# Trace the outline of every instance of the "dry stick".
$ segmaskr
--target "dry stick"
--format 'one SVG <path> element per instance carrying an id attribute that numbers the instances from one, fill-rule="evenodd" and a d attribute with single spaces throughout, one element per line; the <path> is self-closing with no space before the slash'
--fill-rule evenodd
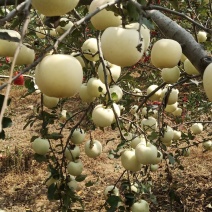
<path id="1" fill-rule="evenodd" d="M 15 52 L 13 61 L 11 66 L 10 73 L 8 81 L 7 88 L 5 94 L 3 105 L 1 110 L 0 119 L 0 132 L 2 132 L 3 128 L 2 124 L 4 115 L 4 113 L 7 107 L 7 103 L 9 96 L 10 91 L 12 83 L 12 80 L 13 72 L 17 58 L 21 48 L 23 39 L 28 25 L 30 20 L 30 14 L 28 11 L 26 15 L 26 20 L 25 20 L 21 35 L 21 38 Z M 25 4 L 24 5 L 24 10 L 26 10 L 27 11 L 30 5 L 31 1 L 29 0 L 25 2 L 27 3 Z"/>
<path id="2" fill-rule="evenodd" d="M 0 25 L 4 25 L 6 21 L 8 21 L 15 17 L 15 16 L 23 10 L 24 10 L 26 5 L 29 3 L 31 3 L 31 0 L 25 0 L 27 1 L 23 2 L 20 4 L 13 10 L 4 18 L 0 19 Z"/>

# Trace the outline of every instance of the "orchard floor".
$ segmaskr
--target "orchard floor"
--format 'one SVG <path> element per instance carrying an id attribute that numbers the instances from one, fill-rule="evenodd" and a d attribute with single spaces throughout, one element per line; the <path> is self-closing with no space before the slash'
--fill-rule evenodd
<path id="1" fill-rule="evenodd" d="M 0 151 L 4 150 L 4 152 L 0 152 L 0 209 L 9 212 L 39 211 L 46 212 L 57 212 L 56 203 L 48 201 L 46 195 L 47 189 L 44 183 L 47 176 L 47 168 L 45 164 L 40 164 L 33 160 L 33 153 L 30 147 L 30 140 L 32 135 L 35 135 L 34 129 L 29 127 L 23 130 L 27 118 L 32 112 L 32 105 L 37 104 L 39 98 L 35 95 L 29 96 L 21 100 L 20 97 L 24 93 L 23 89 L 12 89 L 11 94 L 12 102 L 7 112 L 8 116 L 12 117 L 13 123 L 12 127 L 6 129 L 6 140 L 0 140 Z M 186 168 L 182 171 L 178 170 L 172 170 L 172 180 L 168 182 L 164 170 L 164 164 L 161 164 L 158 171 L 151 174 L 154 180 L 154 187 L 153 192 L 157 197 L 157 205 L 151 204 L 151 212 L 184 212 L 197 212 L 212 211 L 212 152 L 203 153 L 201 147 L 197 148 L 191 148 L 191 155 L 186 158 L 182 158 L 182 165 Z M 115 148 L 118 143 L 118 139 L 110 142 L 106 145 L 106 140 L 117 136 L 117 132 L 110 130 L 103 132 L 100 130 L 96 130 L 94 137 L 99 139 L 103 145 L 103 154 L 96 159 L 90 159 L 82 153 L 82 160 L 85 168 L 83 174 L 89 175 L 84 182 L 80 184 L 80 188 L 77 192 L 83 200 L 85 204 L 85 211 L 106 211 L 103 209 L 100 210 L 101 206 L 105 201 L 103 195 L 103 191 L 106 186 L 115 183 L 123 171 L 120 165 L 119 159 L 109 159 L 108 152 L 111 148 Z M 168 195 L 171 187 L 174 190 L 178 201 L 171 202 Z M 96 182 L 92 187 L 85 187 L 83 184 L 89 181 Z M 77 204 L 73 210 L 77 211 Z"/>

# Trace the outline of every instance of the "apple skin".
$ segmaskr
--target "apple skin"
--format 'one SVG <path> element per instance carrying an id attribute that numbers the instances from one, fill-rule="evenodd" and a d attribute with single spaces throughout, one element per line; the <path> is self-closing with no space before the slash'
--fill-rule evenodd
<path id="1" fill-rule="evenodd" d="M 148 48 L 150 44 L 150 31 L 147 26 L 146 27 L 143 23 L 140 27 L 140 33 L 144 40 L 144 51 L 145 53 Z M 130 29 L 134 29 L 139 30 L 139 25 L 141 25 L 137 22 L 135 23 L 131 23 L 127 25 L 125 25 L 125 28 Z"/>
<path id="2" fill-rule="evenodd" d="M 174 136 L 174 132 L 172 128 L 168 126 L 165 128 L 164 129 L 164 133 L 162 137 L 160 138 L 163 143 L 167 143 L 171 141 L 172 140 Z"/>
<path id="3" fill-rule="evenodd" d="M 164 82 L 169 83 L 173 83 L 177 82 L 180 77 L 180 69 L 176 66 L 172 68 L 163 68 L 161 71 L 161 75 Z"/>
<path id="4" fill-rule="evenodd" d="M 205 150 L 207 150 L 212 151 L 212 141 L 210 140 L 203 142 L 202 145 Z"/>
<path id="5" fill-rule="evenodd" d="M 89 95 L 93 97 L 98 97 L 102 94 L 105 94 L 106 92 L 106 87 L 104 83 L 102 83 L 102 81 L 100 79 L 93 77 L 89 79 L 87 83 L 87 90 Z M 101 91 L 98 89 L 101 88 Z"/>
<path id="6" fill-rule="evenodd" d="M 49 141 L 47 139 L 37 138 L 32 142 L 32 148 L 37 154 L 44 155 L 49 152 L 50 144 L 49 146 Z"/>
<path id="7" fill-rule="evenodd" d="M 182 109 L 177 107 L 177 109 L 173 112 L 171 113 L 175 116 L 178 117 L 182 115 Z"/>
<path id="8" fill-rule="evenodd" d="M 0 39 L 0 47 L 1 45 L 0 52 L 0 56 L 3 57 L 13 57 L 15 53 L 16 49 L 18 46 L 18 42 L 14 42 L 6 40 Z M 21 38 L 21 36 L 17 31 L 13 30 L 0 29 L 0 32 L 2 32 L 6 33 L 11 37 L 19 39 Z"/>
<path id="9" fill-rule="evenodd" d="M 212 82 L 211 84 L 212 76 L 212 63 L 210 63 L 206 68 L 203 75 L 203 86 L 206 94 L 210 102 L 211 101 L 212 103 Z"/>
<path id="10" fill-rule="evenodd" d="M 82 160 L 75 160 L 74 162 L 72 161 L 68 163 L 67 168 L 67 169 L 69 173 L 70 174 L 74 176 L 77 176 L 81 174 L 83 170 L 83 165 L 81 161 Z"/>
<path id="11" fill-rule="evenodd" d="M 89 103 L 94 101 L 96 98 L 96 97 L 91 96 L 88 91 L 87 87 L 87 83 L 83 83 L 80 88 L 79 93 L 79 95 L 83 103 L 84 102 Z"/>
<path id="12" fill-rule="evenodd" d="M 148 98 L 153 101 L 157 101 L 160 100 L 162 92 L 162 91 L 160 88 L 158 91 L 154 93 L 151 97 Z M 158 86 L 159 85 L 150 85 L 147 89 L 147 95 L 148 95 L 155 90 Z"/>
<path id="13" fill-rule="evenodd" d="M 170 92 L 167 100 L 167 104 L 170 105 L 174 104 L 178 101 L 178 97 L 179 91 L 178 89 L 174 89 L 172 88 Z M 163 89 L 161 94 L 161 98 L 164 98 L 167 94 L 169 85 Z"/>
<path id="14" fill-rule="evenodd" d="M 25 65 L 33 63 L 33 62 L 35 58 L 35 52 L 34 50 L 29 48 L 22 44 L 18 55 L 15 62 L 16 65 Z M 11 57 L 11 61 L 13 61 L 13 57 Z"/>
<path id="15" fill-rule="evenodd" d="M 158 125 L 157 120 L 153 117 L 149 116 L 151 117 L 146 118 L 148 119 L 144 118 L 141 122 L 141 128 L 146 131 L 154 131 L 156 130 Z"/>
<path id="16" fill-rule="evenodd" d="M 75 146 L 67 147 L 65 150 L 65 157 L 70 161 L 72 161 L 79 157 L 80 153 L 80 148 L 78 146 L 74 145 Z"/>
<path id="17" fill-rule="evenodd" d="M 203 31 L 199 31 L 197 34 L 197 38 L 199 43 L 202 43 L 206 41 L 207 39 L 207 33 Z"/>
<path id="18" fill-rule="evenodd" d="M 191 60 L 186 59 L 184 62 L 184 70 L 187 74 L 192 75 L 199 75 L 200 73 L 198 71 L 193 65 L 190 61 Z"/>
<path id="19" fill-rule="evenodd" d="M 158 170 L 159 166 L 158 164 L 152 164 L 150 165 L 150 169 L 153 173 L 154 172 Z"/>
<path id="20" fill-rule="evenodd" d="M 55 0 L 32 0 L 31 2 L 32 6 L 42 14 L 46 16 L 61 16 L 74 9 L 77 5 L 79 1 L 80 0 L 65 0 L 61 1 Z"/>
<path id="21" fill-rule="evenodd" d="M 107 63 L 108 69 L 106 66 L 107 80 L 107 82 L 108 84 L 112 82 L 112 81 L 116 82 L 120 76 L 121 72 L 121 67 L 114 64 L 112 64 L 108 62 Z M 103 66 L 101 62 L 99 66 L 98 67 L 98 71 L 97 69 L 98 75 L 99 77 L 102 82 L 105 83 L 104 75 Z M 108 67 L 110 70 L 110 71 L 109 73 Z"/>
<path id="22" fill-rule="evenodd" d="M 105 127 L 109 126 L 113 123 L 114 119 L 114 114 L 112 109 L 110 108 L 106 108 L 101 104 L 97 105 L 93 110 L 92 115 L 92 119 L 95 125 L 101 127 Z"/>
<path id="23" fill-rule="evenodd" d="M 130 145 L 134 150 L 139 143 L 144 143 L 142 144 L 146 145 L 146 140 L 144 136 L 143 135 L 139 136 L 138 136 L 131 141 Z"/>
<path id="24" fill-rule="evenodd" d="M 136 202 L 132 205 L 131 211 L 132 209 L 132 212 L 149 212 L 149 204 L 144 200 L 140 200 Z"/>
<path id="25" fill-rule="evenodd" d="M 104 30 L 109 27 L 113 27 L 118 26 L 122 24 L 121 16 L 116 15 L 113 11 L 109 11 L 106 9 L 104 9 L 99 12 L 99 13 L 94 15 L 91 19 L 91 22 L 95 29 L 100 30 Z M 106 3 L 113 1 L 114 0 L 93 0 L 90 5 L 89 8 L 89 13 L 91 13 L 97 9 L 100 6 Z"/>
<path id="26" fill-rule="evenodd" d="M 75 129 L 71 137 L 71 142 L 74 144 L 78 145 L 82 143 L 83 143 L 83 142 L 85 139 L 86 134 L 83 129 L 79 128 L 78 128 L 76 129 Z"/>
<path id="27" fill-rule="evenodd" d="M 181 131 L 174 130 L 174 134 L 173 139 L 175 141 L 181 139 Z"/>
<path id="28" fill-rule="evenodd" d="M 59 26 L 55 29 L 57 33 L 62 34 L 69 29 L 74 25 L 73 22 L 72 22 L 67 18 L 62 18 L 61 17 L 60 22 L 65 22 L 66 23 L 65 26 L 60 26 L 60 23 Z"/>
<path id="29" fill-rule="evenodd" d="M 59 102 L 59 98 L 54 97 L 50 97 L 44 94 L 43 95 L 43 105 L 48 108 L 51 109 L 57 106 L 58 102 Z"/>
<path id="30" fill-rule="evenodd" d="M 135 149 L 135 155 L 138 162 L 144 165 L 153 164 L 155 163 L 155 159 L 157 158 L 157 154 L 158 152 L 157 147 L 152 144 L 149 141 L 146 145 L 146 146 L 142 144 L 138 144 Z"/>
<path id="31" fill-rule="evenodd" d="M 166 106 L 165 111 L 170 113 L 174 112 L 177 108 L 178 106 L 178 102 L 175 103 L 170 105 L 168 103 Z"/>
<path id="32" fill-rule="evenodd" d="M 151 61 L 154 66 L 158 68 L 172 68 L 178 64 L 180 60 L 182 53 L 182 49 L 180 44 L 174 40 L 168 39 L 161 39 L 154 43 L 154 44 L 151 51 Z M 164 53 L 161 53 L 162 52 Z"/>
<path id="33" fill-rule="evenodd" d="M 112 191 L 112 195 L 117 196 L 119 196 L 120 195 L 119 190 L 116 186 L 115 188 L 114 185 L 110 185 L 106 187 L 104 191 L 104 196 L 106 200 L 110 194 L 111 190 Z"/>
<path id="34" fill-rule="evenodd" d="M 88 38 L 83 44 L 81 48 L 82 50 L 82 52 L 85 58 L 90 61 L 98 61 L 99 59 L 98 48 L 97 43 L 97 39 L 95 38 Z"/>
<path id="35" fill-rule="evenodd" d="M 123 93 L 122 89 L 117 85 L 112 85 L 109 89 L 110 94 L 112 95 L 114 92 L 116 95 L 116 96 L 114 99 L 112 96 L 112 98 L 114 102 L 118 102 L 122 99 Z"/>
<path id="36" fill-rule="evenodd" d="M 200 134 L 203 130 L 203 125 L 200 123 L 194 123 L 193 125 L 192 123 L 191 130 L 195 135 L 197 134 Z"/>
<path id="37" fill-rule="evenodd" d="M 68 55 L 60 54 L 55 54 L 53 55 L 49 55 L 43 58 L 42 60 L 37 66 L 35 70 L 35 82 L 43 93 L 51 97 L 63 98 L 68 97 L 74 96 L 75 94 L 79 92 L 80 87 L 82 83 L 83 77 L 83 72 L 82 67 L 78 60 L 72 56 Z"/>
<path id="38" fill-rule="evenodd" d="M 14 85 L 24 85 L 24 77 L 21 73 L 21 75 L 13 81 Z M 15 76 L 19 74 L 18 72 L 15 72 Z"/>
<path id="39" fill-rule="evenodd" d="M 92 140 L 92 146 L 91 144 L 91 140 L 89 140 L 85 142 L 85 147 L 84 145 L 85 150 L 85 154 L 89 157 L 91 158 L 95 158 L 99 156 L 102 152 L 102 145 L 100 141 L 96 140 Z"/>
<path id="40" fill-rule="evenodd" d="M 135 150 L 133 148 L 132 150 L 128 149 L 130 150 L 124 150 L 126 151 L 122 152 L 121 157 L 121 163 L 123 167 L 127 170 L 135 172 L 141 170 L 142 164 L 137 161 L 135 154 Z"/>
<path id="41" fill-rule="evenodd" d="M 121 27 L 109 27 L 102 33 L 101 40 L 101 46 L 103 55 L 105 59 L 111 63 L 122 67 L 131 66 L 135 64 L 142 58 L 143 54 L 143 48 L 139 49 L 136 47 L 139 45 L 143 46 L 143 41 L 140 41 L 139 34 L 138 30 L 132 29 L 125 29 Z"/>

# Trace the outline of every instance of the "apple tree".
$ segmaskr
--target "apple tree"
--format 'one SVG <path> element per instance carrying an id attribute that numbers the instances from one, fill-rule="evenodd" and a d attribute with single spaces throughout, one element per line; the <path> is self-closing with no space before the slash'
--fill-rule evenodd
<path id="1" fill-rule="evenodd" d="M 108 211 L 149 211 L 156 203 L 156 198 L 151 191 L 151 172 L 156 171 L 161 163 L 166 167 L 167 177 L 170 178 L 172 169 L 184 169 L 179 160 L 183 157 L 189 156 L 191 146 L 198 146 L 205 151 L 212 151 L 211 124 L 212 78 L 212 62 L 211 51 L 212 27 L 211 23 L 212 9 L 212 4 L 211 0 L 162 1 L 158 0 L 61 0 L 0 0 L 1 9 L 0 52 L 2 66 L 1 71 L 8 80 L 0 85 L 0 89 L 5 93 L 0 95 L 0 138 L 4 140 L 5 134 L 4 128 L 11 126 L 12 120 L 4 115 L 6 109 L 10 102 L 9 95 L 12 84 L 22 84 L 25 76 L 25 86 L 28 90 L 27 96 L 35 93 L 40 96 L 40 103 L 23 128 L 33 127 L 38 122 L 42 124 L 36 136 L 32 137 L 31 144 L 36 160 L 48 166 L 49 175 L 46 179 L 49 200 L 58 201 L 59 208 L 63 211 L 70 211 L 73 203 L 78 202 L 84 207 L 83 201 L 76 192 L 79 183 L 87 178 L 83 173 L 84 167 L 81 154 L 82 149 L 90 160 L 99 156 L 102 152 L 102 143 L 94 136 L 96 128 L 100 128 L 103 132 L 107 130 L 114 130 L 117 134 L 118 145 L 107 154 L 115 160 L 119 160 L 123 168 L 123 172 L 118 180 L 104 189 L 105 203 L 100 210 L 104 208 Z M 77 102 L 78 108 L 71 108 L 69 104 L 72 98 Z M 21 70 L 15 74 L 15 69 Z"/>

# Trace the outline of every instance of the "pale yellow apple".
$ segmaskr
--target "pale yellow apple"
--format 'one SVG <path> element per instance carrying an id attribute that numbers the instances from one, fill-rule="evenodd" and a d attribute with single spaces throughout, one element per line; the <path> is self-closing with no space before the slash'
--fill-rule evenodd
<path id="1" fill-rule="evenodd" d="M 135 64 L 142 58 L 144 50 L 143 49 L 143 40 L 140 40 L 139 32 L 137 30 L 133 29 L 125 29 L 121 27 L 109 27 L 102 33 L 101 40 L 101 46 L 104 58 L 111 63 L 122 67 L 131 66 Z"/>
<path id="2" fill-rule="evenodd" d="M 91 22 L 95 29 L 99 30 L 103 30 L 109 27 L 115 27 L 121 25 L 122 21 L 122 20 L 121 16 L 117 15 L 112 11 L 106 10 L 108 9 L 104 9 L 102 10 L 96 14 L 91 18 Z M 89 14 L 93 12 L 100 6 L 105 4 L 106 3 L 112 2 L 114 0 L 93 0 L 90 5 L 89 8 Z"/>
<path id="3" fill-rule="evenodd" d="M 161 75 L 164 82 L 169 83 L 173 83 L 177 82 L 180 77 L 180 69 L 176 66 L 172 68 L 163 68 L 161 71 Z"/>
<path id="4" fill-rule="evenodd" d="M 77 5 L 79 1 L 80 0 L 64 0 L 60 1 L 56 0 L 32 0 L 31 2 L 32 6 L 42 14 L 46 16 L 61 16 L 74 9 Z"/>
<path id="5" fill-rule="evenodd" d="M 190 61 L 191 60 L 186 59 L 184 62 L 184 70 L 187 74 L 192 75 L 199 75 L 200 73 L 198 71 L 193 65 Z"/>
<path id="6" fill-rule="evenodd" d="M 177 41 L 169 39 L 161 39 L 154 43 L 154 44 L 151 51 L 151 61 L 154 66 L 158 68 L 172 68 L 178 64 L 181 58 L 182 53 L 182 49 L 180 44 Z"/>
<path id="7" fill-rule="evenodd" d="M 203 31 L 199 31 L 197 34 L 197 38 L 199 43 L 205 42 L 207 39 L 207 33 Z"/>
<path id="8" fill-rule="evenodd" d="M 206 94 L 210 102 L 211 100 L 212 102 L 212 63 L 210 63 L 206 68 L 203 75 L 203 86 Z"/>
<path id="9" fill-rule="evenodd" d="M 13 38 L 17 39 L 17 42 L 13 41 L 6 40 L 0 39 L 0 56 L 3 57 L 13 57 L 15 52 L 18 45 L 18 41 L 21 37 L 21 36 L 17 31 L 13 30 L 0 29 L 0 33 L 6 33 L 4 34 L 8 35 Z"/>
<path id="10" fill-rule="evenodd" d="M 82 66 L 81 65 L 77 59 L 69 55 L 59 54 L 54 54 L 56 55 L 51 55 L 44 57 L 42 61 L 40 62 L 36 68 L 35 73 L 35 82 L 43 93 L 51 97 L 55 97 L 59 98 L 68 97 L 74 96 L 77 92 L 79 92 L 81 84 L 82 84 L 83 76 Z"/>
<path id="11" fill-rule="evenodd" d="M 81 48 L 84 56 L 87 60 L 92 61 L 98 61 L 99 59 L 98 48 L 97 43 L 97 39 L 95 38 L 88 38 L 83 44 Z"/>

